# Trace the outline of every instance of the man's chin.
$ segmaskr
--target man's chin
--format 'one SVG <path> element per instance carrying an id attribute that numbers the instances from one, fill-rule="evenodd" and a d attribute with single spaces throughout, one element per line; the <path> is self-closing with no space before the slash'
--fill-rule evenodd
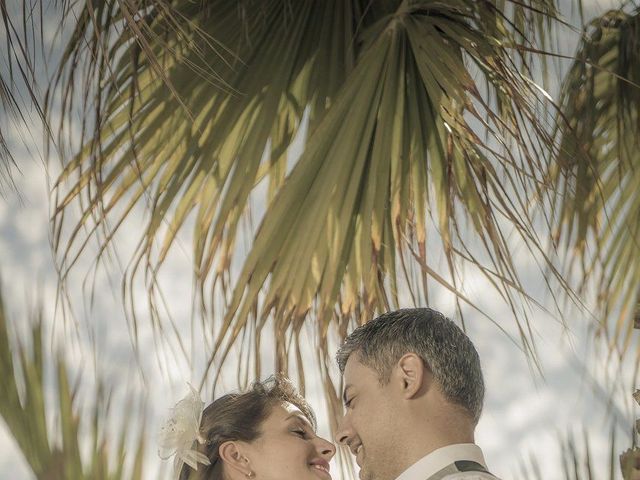
<path id="1" fill-rule="evenodd" d="M 369 472 L 366 468 L 362 467 L 361 467 L 358 474 L 360 480 L 374 480 L 374 475 L 373 477 L 372 472 Z"/>

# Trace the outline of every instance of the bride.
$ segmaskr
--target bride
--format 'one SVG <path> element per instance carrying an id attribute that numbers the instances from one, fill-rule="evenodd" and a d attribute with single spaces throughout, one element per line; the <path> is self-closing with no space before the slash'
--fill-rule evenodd
<path id="1" fill-rule="evenodd" d="M 332 480 L 329 471 L 329 462 L 335 453 L 334 444 L 317 436 L 315 415 L 306 401 L 296 390 L 286 377 L 277 374 L 262 382 L 256 382 L 245 392 L 228 394 L 219 398 L 202 410 L 203 404 L 193 387 L 190 394 L 173 408 L 171 417 L 161 429 L 159 443 L 159 454 L 164 459 L 174 456 L 175 478 L 179 480 Z"/>

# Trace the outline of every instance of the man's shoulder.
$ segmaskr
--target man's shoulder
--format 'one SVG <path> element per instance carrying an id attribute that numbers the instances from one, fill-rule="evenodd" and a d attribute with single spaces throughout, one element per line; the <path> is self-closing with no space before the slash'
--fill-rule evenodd
<path id="1" fill-rule="evenodd" d="M 499 480 L 489 472 L 484 464 L 474 461 L 464 460 L 454 461 L 452 467 L 456 470 L 449 473 L 442 478 L 442 480 Z"/>

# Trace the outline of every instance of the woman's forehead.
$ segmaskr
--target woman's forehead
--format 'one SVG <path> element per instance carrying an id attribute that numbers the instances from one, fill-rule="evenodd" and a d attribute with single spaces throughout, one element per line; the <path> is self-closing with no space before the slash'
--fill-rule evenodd
<path id="1" fill-rule="evenodd" d="M 302 421 L 307 424 L 311 424 L 309 420 L 301 410 L 298 406 L 286 401 L 284 401 L 274 405 L 271 415 L 272 418 L 277 421 L 286 421 L 292 419 L 298 419 Z"/>
<path id="2" fill-rule="evenodd" d="M 301 416 L 304 417 L 304 415 L 300 409 L 295 405 L 290 402 L 285 401 L 281 403 L 281 406 L 285 411 L 287 415 L 294 415 L 296 414 Z"/>

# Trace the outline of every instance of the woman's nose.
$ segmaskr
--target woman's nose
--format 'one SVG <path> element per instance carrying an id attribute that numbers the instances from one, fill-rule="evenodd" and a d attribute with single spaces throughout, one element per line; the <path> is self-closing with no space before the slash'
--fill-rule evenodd
<path id="1" fill-rule="evenodd" d="M 320 453 L 325 459 L 330 460 L 334 456 L 336 452 L 336 448 L 334 444 L 323 438 L 319 438 L 320 443 L 318 448 Z"/>

